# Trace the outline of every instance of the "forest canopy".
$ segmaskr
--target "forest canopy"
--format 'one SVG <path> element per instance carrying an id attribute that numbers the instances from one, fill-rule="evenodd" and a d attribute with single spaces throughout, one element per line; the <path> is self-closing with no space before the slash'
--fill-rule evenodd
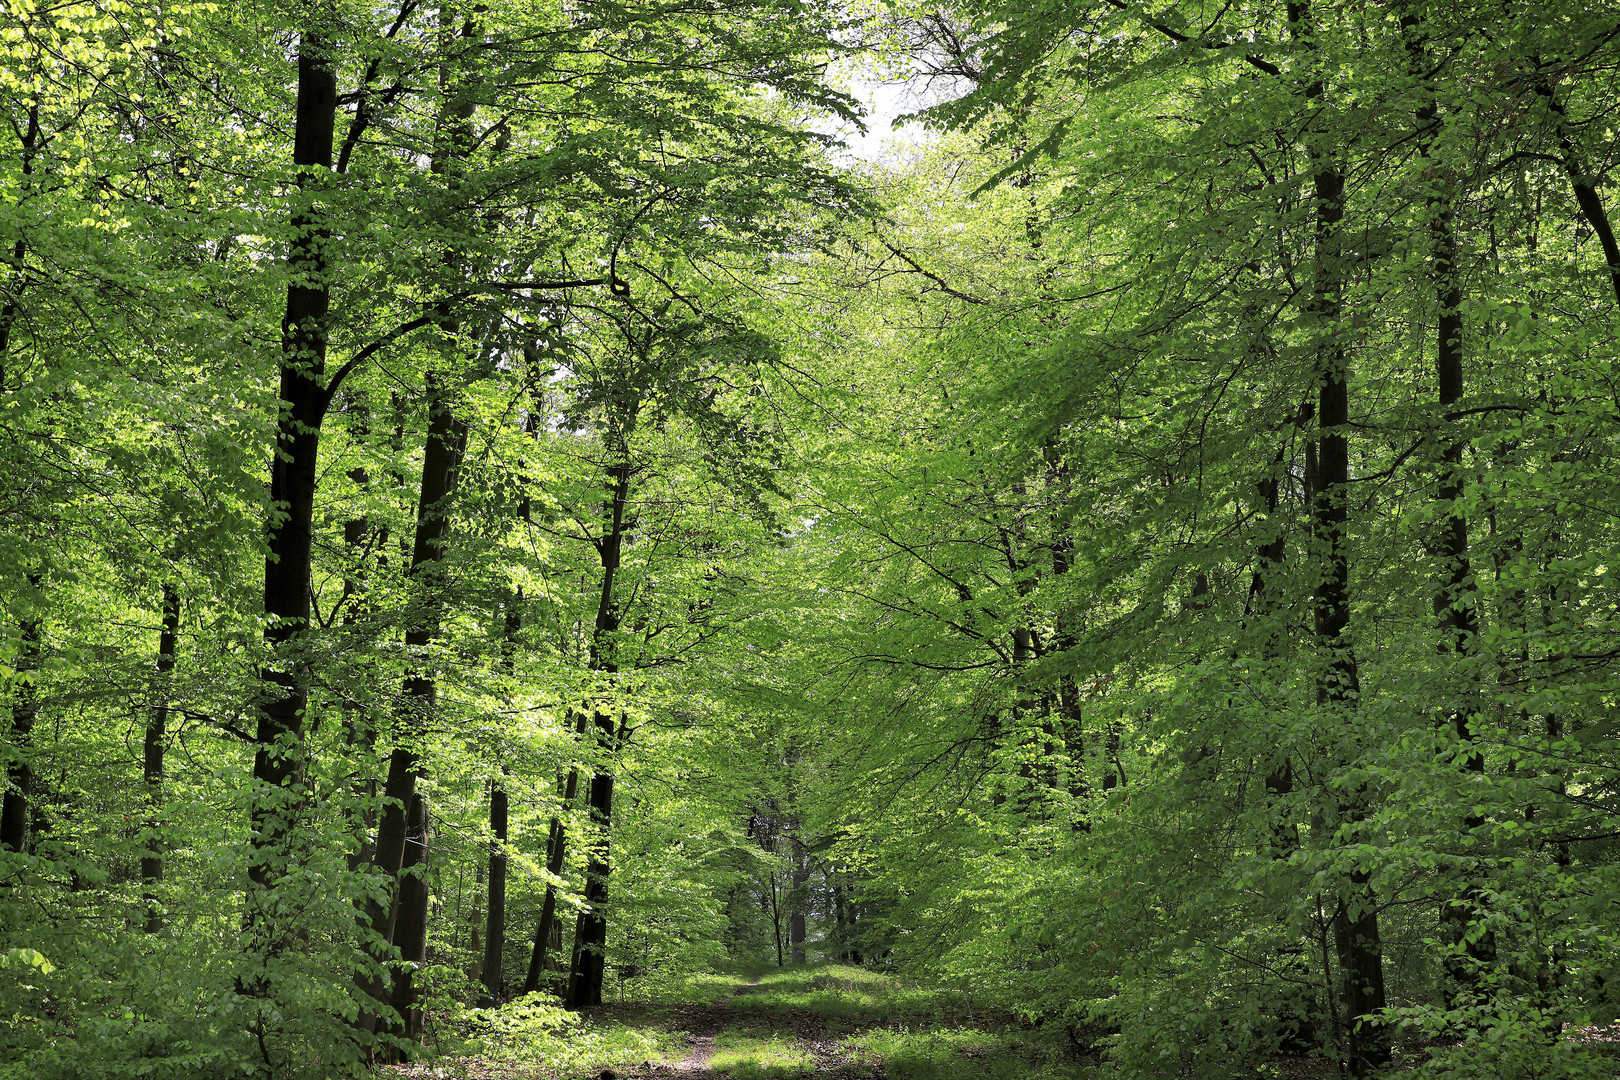
<path id="1" fill-rule="evenodd" d="M 1620 1003 L 1620 246 L 1609 214 L 1620 147 L 1620 8 L 1613 3 L 1040 0 L 826 4 L 805 0 L 0 1 L 0 1077 L 344 1077 L 448 1053 L 471 1031 L 563 1041 L 607 1001 L 681 1001 L 712 978 L 831 964 L 849 994 L 915 984 L 1068 1042 L 1067 1076 L 1613 1077 Z M 829 135 L 893 122 L 912 134 L 867 161 Z M 878 85 L 911 112 L 867 116 L 861 103 Z"/>

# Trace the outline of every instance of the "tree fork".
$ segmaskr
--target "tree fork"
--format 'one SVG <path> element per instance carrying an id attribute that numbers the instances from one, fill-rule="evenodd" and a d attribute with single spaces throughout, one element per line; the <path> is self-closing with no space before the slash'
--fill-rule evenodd
<path id="1" fill-rule="evenodd" d="M 1564 105 L 1557 97 L 1550 77 L 1539 70 L 1541 65 L 1536 61 L 1537 75 L 1533 82 L 1534 91 L 1542 97 L 1548 110 L 1554 116 L 1554 128 L 1562 155 L 1561 162 L 1582 215 L 1598 239 L 1604 253 L 1607 271 L 1616 300 L 1620 305 L 1620 247 L 1593 178 L 1582 166 Z"/>

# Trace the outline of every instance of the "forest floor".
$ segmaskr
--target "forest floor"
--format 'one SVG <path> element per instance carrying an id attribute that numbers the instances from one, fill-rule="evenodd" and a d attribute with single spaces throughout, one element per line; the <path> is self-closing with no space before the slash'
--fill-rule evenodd
<path id="1" fill-rule="evenodd" d="M 436 1060 L 396 1068 L 395 1076 L 441 1080 L 645 1080 L 707 1077 L 754 1080 L 814 1077 L 823 1080 L 1078 1080 L 1091 1074 L 1098 1057 L 1080 1054 L 1062 1029 L 1035 1028 L 1009 1015 L 978 1009 L 962 995 L 911 988 L 880 974 L 849 967 L 788 967 L 753 980 L 707 978 L 685 988 L 682 1000 L 610 1002 L 577 1021 L 541 1009 L 468 1039 L 447 1037 Z"/>
<path id="2" fill-rule="evenodd" d="M 1037 1027 L 1005 1013 L 979 1008 L 962 994 L 916 987 L 879 973 L 842 965 L 777 969 L 754 980 L 706 975 L 647 999 L 617 1001 L 576 1016 L 539 997 L 500 1008 L 434 1017 L 425 1035 L 431 1058 L 385 1071 L 395 1080 L 778 1080 L 1088 1080 L 1102 1074 L 1100 1054 L 1084 1051 L 1057 1025 Z M 1330 1080 L 1340 1075 L 1330 1061 L 1315 1055 L 1235 1068 L 1234 1077 L 1276 1080 Z M 1569 1041 L 1594 1056 L 1580 1075 L 1612 1075 L 1601 1065 L 1620 1060 L 1620 1025 L 1565 1032 Z M 1432 1047 L 1402 1046 L 1401 1072 L 1427 1057 Z"/>

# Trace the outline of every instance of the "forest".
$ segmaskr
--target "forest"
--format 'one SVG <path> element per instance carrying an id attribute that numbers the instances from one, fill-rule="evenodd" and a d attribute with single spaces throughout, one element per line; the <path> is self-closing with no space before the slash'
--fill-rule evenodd
<path id="1" fill-rule="evenodd" d="M 1250 1078 L 1599 1079 L 1620 1075 L 1620 251 L 1610 214 L 1620 153 L 1620 3 L 1587 0 L 0 0 L 0 1080 L 408 1077 Z"/>

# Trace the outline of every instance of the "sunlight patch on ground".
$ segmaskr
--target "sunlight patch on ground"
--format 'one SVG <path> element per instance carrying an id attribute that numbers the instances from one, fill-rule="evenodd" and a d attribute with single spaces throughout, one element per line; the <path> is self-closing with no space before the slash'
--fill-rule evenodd
<path id="1" fill-rule="evenodd" d="M 709 1063 L 714 1072 L 727 1074 L 739 1080 L 771 1080 L 812 1075 L 816 1065 L 814 1057 L 781 1033 L 759 1033 L 732 1030 L 715 1037 L 714 1051 Z"/>

